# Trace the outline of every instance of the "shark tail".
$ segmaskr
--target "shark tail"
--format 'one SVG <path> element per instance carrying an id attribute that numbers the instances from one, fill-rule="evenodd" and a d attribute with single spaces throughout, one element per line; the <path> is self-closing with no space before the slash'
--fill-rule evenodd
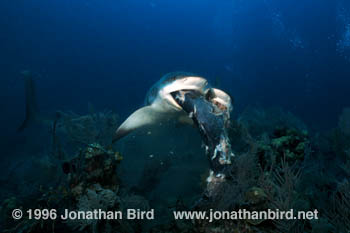
<path id="1" fill-rule="evenodd" d="M 35 84 L 33 78 L 31 74 L 24 75 L 25 77 L 25 118 L 23 122 L 17 130 L 17 132 L 21 132 L 26 128 L 34 123 L 38 120 L 38 110 L 36 101 Z"/>

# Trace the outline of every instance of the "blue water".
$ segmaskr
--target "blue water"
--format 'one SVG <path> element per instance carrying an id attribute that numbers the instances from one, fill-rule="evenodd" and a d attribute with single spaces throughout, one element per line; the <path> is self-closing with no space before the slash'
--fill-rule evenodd
<path id="1" fill-rule="evenodd" d="M 0 156 L 1 183 L 0 202 L 13 196 L 23 201 L 35 199 L 43 186 L 53 186 L 69 178 L 61 170 L 62 159 L 52 158 L 55 136 L 52 132 L 52 123 L 32 126 L 21 133 L 15 132 L 25 118 L 25 79 L 22 71 L 30 71 L 35 80 L 38 108 L 43 116 L 54 116 L 56 111 L 73 112 L 82 115 L 109 110 L 119 115 L 118 125 L 131 113 L 143 105 L 145 96 L 149 88 L 168 72 L 181 71 L 192 72 L 207 78 L 212 85 L 226 91 L 234 100 L 233 122 L 248 122 L 247 131 L 237 126 L 229 135 L 232 140 L 232 149 L 238 156 L 264 156 L 268 148 L 278 154 L 295 150 L 296 145 L 305 146 L 302 157 L 297 159 L 303 169 L 305 182 L 298 194 L 302 201 L 308 200 L 311 208 L 330 209 L 328 202 L 331 195 L 337 196 L 335 187 L 341 188 L 343 179 L 349 179 L 350 138 L 349 125 L 349 110 L 345 110 L 338 127 L 338 120 L 344 108 L 350 107 L 350 0 L 342 0 L 123 0 L 1 0 L 0 5 Z M 168 126 L 135 133 L 114 145 L 114 149 L 121 152 L 124 158 L 117 170 L 126 191 L 117 193 L 122 197 L 127 196 L 141 182 L 152 187 L 143 193 L 154 208 L 166 209 L 182 195 L 193 201 L 204 191 L 202 184 L 207 174 L 208 166 L 199 132 L 190 127 L 171 125 L 170 135 Z M 283 130 L 276 128 L 281 122 L 291 128 L 297 128 L 298 132 L 290 131 L 300 144 L 279 146 L 278 137 L 284 138 Z M 68 136 L 61 132 L 57 133 L 67 154 L 67 159 L 74 158 L 82 145 L 72 139 L 73 147 L 66 146 Z M 307 228 L 316 232 L 317 228 L 308 222 Z M 270 107 L 276 107 L 284 110 L 269 111 Z M 254 140 L 254 145 L 248 143 L 251 135 Z M 52 166 L 60 172 L 52 174 Z M 249 145 L 251 152 L 243 150 Z M 306 137 L 305 128 L 310 132 Z M 254 146 L 263 148 L 256 151 Z"/>
<path id="2" fill-rule="evenodd" d="M 37 73 L 41 76 L 37 79 L 39 102 L 42 110 L 48 112 L 60 109 L 73 109 L 79 112 L 86 111 L 87 102 L 91 102 L 99 109 L 107 108 L 115 110 L 124 116 L 142 104 L 147 89 L 165 73 L 178 70 L 196 72 L 219 84 L 235 98 L 235 107 L 241 109 L 250 104 L 260 104 L 264 106 L 281 106 L 320 128 L 328 128 L 335 125 L 342 108 L 349 104 L 350 64 L 349 28 L 350 20 L 349 4 L 345 1 L 278 1 L 274 0 L 256 1 L 223 0 L 219 1 L 161 1 L 157 0 L 143 1 L 98 1 L 88 0 L 34 1 L 17 0 L 1 2 L 0 12 L 1 90 L 2 122 L 6 122 L 9 133 L 23 118 L 23 84 L 19 72 L 26 69 Z"/>

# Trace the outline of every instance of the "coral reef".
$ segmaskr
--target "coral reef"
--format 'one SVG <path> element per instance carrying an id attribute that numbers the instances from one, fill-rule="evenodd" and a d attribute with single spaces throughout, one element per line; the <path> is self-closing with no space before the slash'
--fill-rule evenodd
<path id="1" fill-rule="evenodd" d="M 117 176 L 117 166 L 120 161 L 120 154 L 111 150 L 107 150 L 99 144 L 95 143 L 80 151 L 77 156 L 67 161 L 62 163 L 62 170 L 66 175 L 66 179 L 62 181 L 55 189 L 43 190 L 39 190 L 39 196 L 33 197 L 35 201 L 23 203 L 21 208 L 26 209 L 33 208 L 39 208 L 56 209 L 62 212 L 66 208 L 72 210 L 83 211 L 99 209 L 103 210 L 107 210 L 111 209 L 116 210 L 120 209 L 122 201 L 118 194 L 120 185 L 120 181 Z M 50 220 L 44 221 L 36 221 L 24 218 L 20 222 L 6 221 L 5 227 L 8 231 L 25 232 L 46 232 L 50 229 L 59 232 L 67 226 L 73 231 L 104 232 L 109 232 L 114 228 L 121 229 L 126 228 L 130 228 L 127 223 L 115 222 L 115 226 L 96 220 L 72 220 L 62 221 L 58 219 L 54 222 Z M 13 197 L 4 201 L 2 205 L 1 214 L 9 217 L 8 212 L 16 206 L 18 209 L 18 203 L 17 199 Z"/>
<path id="2" fill-rule="evenodd" d="M 339 183 L 337 188 L 336 191 L 332 194 L 331 201 L 332 208 L 326 210 L 326 212 L 329 224 L 332 224 L 333 231 L 340 232 L 346 232 L 350 231 L 350 184 L 348 180 L 344 180 L 344 181 Z"/>
<path id="3" fill-rule="evenodd" d="M 349 136 L 350 136 L 350 108 L 344 108 L 342 113 L 339 118 L 339 121 L 338 126 L 341 131 L 345 134 Z"/>
<path id="4" fill-rule="evenodd" d="M 100 185 L 96 184 L 91 187 L 92 188 L 88 188 L 83 192 L 78 195 L 76 194 L 74 195 L 78 197 L 77 204 L 77 210 L 87 212 L 85 211 L 104 210 L 113 209 L 117 209 L 120 202 L 119 198 L 115 192 L 109 189 L 103 189 Z M 81 231 L 88 228 L 92 232 L 98 232 L 97 228 L 102 228 L 98 226 L 99 223 L 97 219 L 78 219 L 76 220 L 67 220 L 66 224 L 73 230 Z M 110 228 L 113 226 L 103 226 L 106 228 Z M 108 222 L 105 224 L 109 224 Z"/>
<path id="5" fill-rule="evenodd" d="M 113 136 L 115 132 L 119 118 L 118 116 L 110 111 L 105 111 L 101 112 L 93 112 L 87 115 L 79 115 L 72 112 L 58 112 L 57 114 L 59 118 L 59 128 L 64 131 L 65 135 L 67 135 L 72 142 L 76 142 L 85 144 L 98 143 L 104 146 L 107 146 L 111 144 Z"/>
<path id="6" fill-rule="evenodd" d="M 301 120 L 296 117 L 290 112 L 286 112 L 279 108 L 273 108 L 251 107 L 247 107 L 240 115 L 237 121 L 245 126 L 249 132 L 253 137 L 257 137 L 263 135 L 264 133 L 271 134 L 277 127 L 282 128 L 293 128 L 299 130 L 303 130 L 307 129 L 306 125 Z"/>
<path id="7" fill-rule="evenodd" d="M 271 136 L 266 135 L 259 141 L 257 145 L 257 153 L 262 167 L 265 168 L 265 166 L 271 166 L 276 163 L 278 163 L 285 157 L 287 161 L 293 162 L 299 160 L 304 160 L 305 152 L 308 148 L 310 144 L 308 137 L 308 132 L 305 130 L 299 131 L 295 129 L 285 128 L 276 128 Z"/>
<path id="8" fill-rule="evenodd" d="M 71 113 L 60 113 L 53 135 L 53 149 L 38 158 L 32 157 L 30 163 L 19 162 L 13 165 L 2 181 L 4 184 L 2 194 L 7 197 L 1 200 L 0 217 L 0 226 L 2 231 L 9 232 L 170 232 L 226 232 L 346 232 L 350 230 L 350 139 L 347 129 L 348 110 L 344 110 L 339 120 L 338 127 L 328 132 L 315 133 L 307 129 L 303 123 L 290 113 L 275 109 L 249 108 L 236 120 L 231 120 L 228 134 L 235 154 L 226 179 L 211 174 L 203 184 L 203 195 L 188 198 L 160 197 L 149 194 L 162 182 L 165 175 L 174 166 L 182 166 L 172 157 L 152 158 L 140 167 L 140 179 L 132 185 L 122 181 L 120 165 L 123 161 L 123 156 L 110 147 L 110 135 L 116 127 L 117 116 L 109 112 L 81 116 Z M 34 221 L 26 218 L 15 222 L 10 216 L 12 210 L 19 207 L 23 209 L 36 208 L 56 209 L 60 212 L 64 209 L 87 211 L 95 209 L 121 211 L 131 208 L 145 210 L 159 207 L 165 203 L 174 203 L 174 205 L 160 207 L 162 221 L 151 223 L 140 220 L 130 221 L 122 219 L 114 221 L 92 220 L 57 221 L 45 220 Z M 319 210 L 319 220 L 268 220 L 264 219 L 220 220 L 174 220 L 171 214 L 166 213 L 174 210 L 209 210 L 231 211 L 240 209 L 260 211 L 269 209 L 290 210 Z M 73 155 L 67 147 L 68 142 L 75 149 Z M 189 157 L 185 154 L 179 158 Z"/>

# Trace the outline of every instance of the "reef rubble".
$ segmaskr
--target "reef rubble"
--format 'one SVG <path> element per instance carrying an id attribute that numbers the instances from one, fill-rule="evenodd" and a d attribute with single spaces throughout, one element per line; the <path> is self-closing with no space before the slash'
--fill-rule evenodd
<path id="1" fill-rule="evenodd" d="M 33 167 L 19 163 L 13 168 L 17 171 L 14 176 L 9 176 L 6 183 L 17 183 L 17 188 L 6 184 L 2 190 L 4 197 L 1 201 L 1 231 L 6 232 L 162 232 L 309 232 L 345 232 L 349 230 L 350 187 L 349 183 L 350 173 L 350 140 L 344 125 L 344 114 L 340 119 L 338 127 L 328 132 L 318 133 L 306 128 L 304 124 L 293 115 L 282 111 L 258 109 L 246 110 L 238 119 L 231 119 L 227 132 L 235 154 L 228 169 L 229 176 L 224 179 L 219 178 L 214 175 L 207 181 L 209 170 L 203 170 L 203 174 L 201 195 L 191 197 L 192 201 L 171 197 L 167 198 L 175 205 L 162 208 L 162 212 L 181 211 L 235 211 L 239 210 L 260 211 L 271 209 L 302 211 L 318 209 L 320 219 L 308 220 L 232 219 L 208 221 L 199 219 L 195 220 L 177 220 L 164 214 L 165 221 L 131 220 L 121 219 L 113 221 L 97 220 L 35 220 L 25 217 L 20 220 L 13 220 L 10 215 L 14 208 L 29 209 L 56 209 L 59 213 L 65 209 L 86 211 L 98 209 L 109 211 L 125 211 L 129 208 L 148 210 L 164 204 L 155 197 L 151 198 L 147 195 L 161 183 L 164 175 L 176 165 L 172 159 L 162 160 L 163 166 L 159 166 L 159 161 L 154 158 L 149 158 L 155 163 L 149 162 L 141 173 L 143 178 L 132 188 L 124 179 L 121 167 L 127 154 L 122 154 L 114 148 L 103 142 L 104 136 L 83 139 L 80 129 L 91 124 L 91 121 L 70 120 L 79 118 L 69 114 L 64 116 L 58 124 L 60 128 L 55 134 L 52 146 L 56 150 L 50 150 L 49 156 L 33 159 Z M 35 177 L 35 169 L 45 180 L 21 179 L 20 174 Z M 258 120 L 253 120 L 257 117 L 272 120 L 273 124 Z M 57 151 L 64 151 L 64 156 L 58 156 Z M 71 150 L 67 150 L 66 144 L 72 144 Z M 69 124 L 70 131 L 65 130 L 65 124 Z M 83 127 L 73 127 L 76 123 Z M 68 132 L 72 137 L 64 137 Z M 91 119 L 89 116 L 80 119 Z M 202 179 L 198 175 L 198 183 Z M 102 119 L 100 122 L 109 122 Z M 68 152 L 74 149 L 75 153 Z"/>

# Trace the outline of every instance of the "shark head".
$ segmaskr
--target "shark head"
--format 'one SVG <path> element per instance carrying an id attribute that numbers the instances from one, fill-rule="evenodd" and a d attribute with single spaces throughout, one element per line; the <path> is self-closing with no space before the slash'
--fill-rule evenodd
<path id="1" fill-rule="evenodd" d="M 175 101 L 171 93 L 183 90 L 192 90 L 204 94 L 208 87 L 208 81 L 204 78 L 190 73 L 180 72 L 173 73 L 169 73 L 165 75 L 156 83 L 151 87 L 146 96 L 145 102 L 145 106 L 137 110 L 128 117 L 120 126 L 117 130 L 113 142 L 115 142 L 131 132 L 139 128 L 156 123 L 158 123 L 182 111 L 182 107 Z"/>

